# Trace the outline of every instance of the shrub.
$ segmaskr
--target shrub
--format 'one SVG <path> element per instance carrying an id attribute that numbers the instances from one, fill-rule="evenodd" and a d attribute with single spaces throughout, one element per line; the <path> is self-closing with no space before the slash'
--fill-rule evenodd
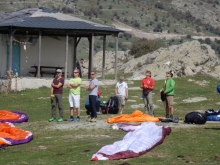
<path id="1" fill-rule="evenodd" d="M 191 35 L 188 34 L 186 37 L 187 39 L 191 39 Z"/>
<path id="2" fill-rule="evenodd" d="M 142 39 L 137 41 L 136 41 L 132 43 L 131 50 L 131 55 L 134 55 L 135 58 L 139 57 L 145 54 L 149 53 L 158 49 L 161 47 L 165 47 L 165 44 L 160 42 L 156 40 L 152 40 Z"/>

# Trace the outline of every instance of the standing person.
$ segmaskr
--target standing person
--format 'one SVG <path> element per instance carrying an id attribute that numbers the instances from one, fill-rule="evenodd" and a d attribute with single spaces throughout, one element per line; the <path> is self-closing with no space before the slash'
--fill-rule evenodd
<path id="1" fill-rule="evenodd" d="M 85 89 L 89 91 L 89 101 L 91 109 L 90 119 L 88 121 L 92 122 L 96 122 L 97 115 L 96 108 L 96 103 L 98 88 L 98 83 L 99 83 L 97 78 L 96 77 L 96 73 L 93 71 L 91 71 L 90 76 L 91 74 L 91 79 L 89 83 L 89 86 L 85 87 L 87 88 Z"/>
<path id="2" fill-rule="evenodd" d="M 63 110 L 62 95 L 63 91 L 64 79 L 62 77 L 62 71 L 61 69 L 57 69 L 56 72 L 56 76 L 53 80 L 52 84 L 51 85 L 51 101 L 52 111 L 51 118 L 47 121 L 51 122 L 55 120 L 56 118 L 56 108 L 57 104 L 58 104 L 60 119 L 59 117 L 58 122 L 62 122 L 63 120 Z"/>
<path id="3" fill-rule="evenodd" d="M 173 103 L 173 98 L 175 91 L 175 82 L 172 77 L 173 77 L 173 75 L 172 71 L 168 71 L 170 72 L 166 72 L 166 78 L 163 88 L 161 88 L 160 92 L 163 92 L 165 96 L 165 98 L 163 102 L 164 102 L 164 105 L 166 113 L 166 118 L 171 118 L 172 120 L 174 112 Z"/>
<path id="4" fill-rule="evenodd" d="M 151 71 L 148 71 L 147 69 L 146 73 L 146 77 L 142 79 L 140 86 L 140 87 L 143 91 L 143 98 L 145 106 L 145 112 L 148 114 L 152 114 L 150 115 L 154 116 L 154 111 L 153 100 L 152 91 L 154 90 L 155 84 L 154 80 L 151 77 Z M 150 112 L 149 110 L 150 107 Z"/>
<path id="5" fill-rule="evenodd" d="M 79 122 L 80 120 L 80 87 L 82 83 L 82 79 L 79 76 L 79 70 L 77 69 L 75 69 L 73 73 L 74 77 L 70 79 L 68 85 L 67 83 L 67 88 L 71 89 L 69 91 L 69 97 L 70 113 L 70 117 L 68 121 L 70 122 L 74 121 L 74 108 L 76 108 L 77 115 L 76 120 L 76 122 Z"/>
<path id="6" fill-rule="evenodd" d="M 115 91 L 115 95 L 118 97 L 120 108 L 121 109 L 120 114 L 122 114 L 124 109 L 125 103 L 125 102 L 128 98 L 128 86 L 126 82 L 124 82 L 124 76 L 120 76 L 120 81 L 116 83 Z"/>
<path id="7" fill-rule="evenodd" d="M 79 71 L 79 77 L 82 78 L 83 74 L 84 70 L 83 72 L 83 68 L 85 68 L 85 66 L 83 66 L 84 60 L 85 59 L 81 59 L 81 60 L 77 62 L 77 68 Z"/>

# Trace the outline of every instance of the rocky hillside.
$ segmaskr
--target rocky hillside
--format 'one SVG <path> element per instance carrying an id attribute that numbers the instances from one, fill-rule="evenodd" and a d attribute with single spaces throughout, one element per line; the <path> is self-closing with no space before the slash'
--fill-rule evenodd
<path id="1" fill-rule="evenodd" d="M 220 71 L 219 60 L 214 51 L 209 45 L 203 44 L 195 40 L 196 41 L 186 42 L 180 45 L 176 45 L 165 48 L 161 48 L 156 51 L 150 53 L 134 59 L 133 56 L 129 55 L 128 51 L 124 52 L 125 51 L 119 51 L 118 56 L 118 69 L 127 73 L 133 72 L 133 76 L 127 79 L 138 80 L 144 77 L 146 70 L 151 70 L 152 76 L 155 80 L 164 79 L 165 77 L 165 72 L 171 70 L 174 72 L 174 77 L 179 77 L 187 75 L 194 75 L 200 73 L 208 74 L 215 77 L 220 78 Z M 106 62 L 105 69 L 107 74 L 114 74 L 114 52 L 106 52 Z M 94 67 L 96 70 L 101 71 L 102 65 L 102 52 L 98 52 L 94 57 Z M 89 65 L 86 62 L 85 65 Z"/>

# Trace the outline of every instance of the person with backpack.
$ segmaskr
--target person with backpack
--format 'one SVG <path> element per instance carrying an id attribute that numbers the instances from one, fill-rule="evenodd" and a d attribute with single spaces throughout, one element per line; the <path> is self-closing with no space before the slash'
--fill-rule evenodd
<path id="1" fill-rule="evenodd" d="M 151 71 L 147 70 L 146 73 L 146 77 L 142 79 L 140 86 L 140 89 L 141 87 L 143 93 L 142 94 L 143 99 L 145 106 L 145 113 L 150 114 L 153 116 L 154 116 L 154 112 L 153 99 L 152 92 L 154 89 L 155 83 L 153 79 L 151 77 Z M 149 110 L 150 107 L 150 112 Z"/>
<path id="2" fill-rule="evenodd" d="M 99 112 L 100 104 L 99 97 L 100 99 L 101 92 L 102 91 L 98 90 L 96 100 L 96 112 L 97 114 L 101 114 L 101 112 Z M 86 110 L 87 115 L 90 115 L 91 113 L 91 108 L 89 100 L 89 98 L 87 98 L 85 103 L 85 107 L 87 111 Z"/>
<path id="3" fill-rule="evenodd" d="M 128 98 L 128 86 L 126 82 L 124 82 L 124 76 L 120 76 L 120 81 L 116 83 L 115 92 L 115 94 L 118 98 L 119 103 L 121 111 L 120 110 L 120 114 L 122 114 L 124 109 L 125 103 L 125 102 Z"/>
<path id="4" fill-rule="evenodd" d="M 86 90 L 89 91 L 89 101 L 91 108 L 91 112 L 90 119 L 88 121 L 92 122 L 96 122 L 97 115 L 96 110 L 96 101 L 98 90 L 98 86 L 99 82 L 97 78 L 96 79 L 96 75 L 95 71 L 91 71 L 90 76 L 91 74 L 91 79 L 89 83 L 89 86 L 86 87 Z"/>
<path id="5" fill-rule="evenodd" d="M 160 93 L 163 93 L 164 97 L 164 105 L 166 113 L 166 118 L 170 118 L 173 119 L 174 110 L 173 105 L 173 97 L 175 93 L 175 82 L 172 77 L 173 77 L 173 73 L 172 71 L 168 71 L 167 73 L 166 71 L 166 79 L 164 83 L 163 88 L 161 88 Z"/>

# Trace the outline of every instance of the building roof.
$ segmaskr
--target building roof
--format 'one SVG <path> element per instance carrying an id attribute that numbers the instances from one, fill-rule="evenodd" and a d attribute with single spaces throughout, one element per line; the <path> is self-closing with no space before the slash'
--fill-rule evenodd
<path id="1" fill-rule="evenodd" d="M 108 26 L 100 24 L 85 20 L 75 17 L 61 13 L 45 8 L 28 8 L 26 9 L 25 9 L 9 13 L 4 13 L 6 14 L 1 13 L 0 18 L 0 33 L 8 33 L 9 28 L 16 30 L 16 33 L 20 33 L 21 34 L 28 30 L 28 34 L 37 34 L 39 30 L 42 30 L 42 33 L 46 35 L 54 35 L 55 32 L 58 35 L 65 35 L 68 29 L 69 35 L 82 35 L 82 36 L 87 33 L 94 33 L 94 35 L 105 35 L 118 34 L 119 32 L 123 32 L 122 30 L 118 29 Z"/>

